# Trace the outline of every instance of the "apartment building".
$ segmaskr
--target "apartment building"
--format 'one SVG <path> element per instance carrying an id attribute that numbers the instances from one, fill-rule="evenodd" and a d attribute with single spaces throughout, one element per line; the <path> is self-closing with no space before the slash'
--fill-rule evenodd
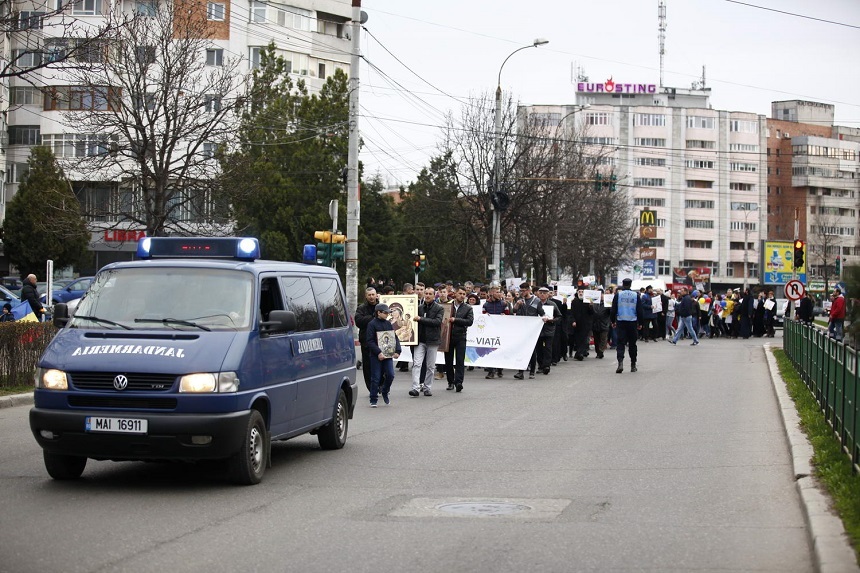
<path id="1" fill-rule="evenodd" d="M 798 238 L 806 242 L 809 286 L 812 291 L 824 291 L 825 280 L 831 285 L 839 280 L 836 259 L 840 259 L 839 267 L 860 263 L 858 216 L 860 209 L 860 129 L 834 125 L 834 106 L 819 102 L 792 100 L 773 102 L 771 117 L 767 120 L 768 198 L 768 240 L 790 240 Z"/>
<path id="2" fill-rule="evenodd" d="M 350 0 L 292 0 L 276 3 L 253 0 L 173 0 L 176 6 L 205 13 L 209 35 L 207 49 L 201 50 L 200 58 L 208 66 L 222 66 L 228 58 L 241 60 L 236 72 L 244 75 L 260 64 L 260 51 L 273 41 L 286 62 L 291 75 L 304 80 L 311 94 L 319 89 L 338 68 L 348 75 L 351 47 L 349 26 L 352 10 Z M 70 160 L 106 150 L 102 135 L 76 132 L 63 121 L 64 111 L 91 110 L 110 105 L 110 98 L 91 93 L 78 94 L 61 64 L 38 69 L 21 77 L 10 76 L 0 81 L 0 124 L 6 137 L 0 138 L 0 170 L 4 171 L 2 193 L 0 197 L 0 219 L 5 216 L 6 203 L 13 197 L 26 171 L 30 147 L 41 144 L 51 146 L 58 157 Z M 13 0 L 4 3 L 15 26 L 4 35 L 0 49 L 0 62 L 25 68 L 56 58 L 75 42 L 75 37 L 63 37 L 73 30 L 95 29 L 109 17 L 124 14 L 152 15 L 166 0 L 61 0 L 62 12 L 56 13 L 57 0 Z M 135 241 L 145 230 L 103 218 L 88 219 L 92 234 L 90 248 L 94 253 L 93 268 L 131 257 Z M 95 186 L 69 171 L 72 185 L 82 202 L 121 202 L 119 182 L 103 182 Z M 86 64 L 95 51 L 75 56 L 74 64 Z M 141 57 L 147 57 L 146 46 L 141 46 Z M 100 52 L 111 58 L 109 49 Z M 80 25 L 70 28 L 69 21 Z"/>
<path id="3" fill-rule="evenodd" d="M 642 260 L 642 275 L 656 277 L 670 284 L 693 270 L 709 272 L 713 287 L 760 282 L 760 241 L 766 237 L 767 216 L 765 206 L 767 201 L 766 117 L 753 113 L 715 110 L 709 105 L 710 90 L 691 90 L 659 87 L 653 84 L 623 83 L 611 79 L 601 83 L 580 82 L 577 86 L 577 106 L 527 106 L 526 113 L 539 113 L 572 126 L 566 133 L 576 132 L 589 143 L 611 151 L 610 169 L 617 175 L 619 188 L 627 188 L 638 221 L 641 210 L 652 210 L 656 225 L 656 235 L 643 241 L 643 254 L 650 251 L 651 258 Z"/>

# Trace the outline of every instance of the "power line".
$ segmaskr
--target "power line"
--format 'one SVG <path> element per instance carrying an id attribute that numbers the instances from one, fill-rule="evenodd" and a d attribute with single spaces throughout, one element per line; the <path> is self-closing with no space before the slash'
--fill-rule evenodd
<path id="1" fill-rule="evenodd" d="M 860 29 L 860 26 L 846 23 L 819 18 L 785 11 L 767 7 L 760 6 L 736 0 L 724 0 L 727 2 L 754 8 L 769 11 L 800 18 L 831 24 L 857 29 Z"/>

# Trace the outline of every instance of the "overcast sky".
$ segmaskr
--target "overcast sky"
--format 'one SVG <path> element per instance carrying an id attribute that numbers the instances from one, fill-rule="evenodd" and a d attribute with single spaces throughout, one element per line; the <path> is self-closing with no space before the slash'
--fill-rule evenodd
<path id="1" fill-rule="evenodd" d="M 578 64 L 593 82 L 603 82 L 611 76 L 617 83 L 659 83 L 658 0 L 387 0 L 362 0 L 362 8 L 369 16 L 361 39 L 364 58 L 361 69 L 360 130 L 365 143 L 361 155 L 367 177 L 379 172 L 388 184 L 408 184 L 435 153 L 445 113 L 453 109 L 455 118 L 466 100 L 495 91 L 500 65 L 512 51 L 543 37 L 551 43 L 517 53 L 503 67 L 501 86 L 523 104 L 575 104 L 572 68 Z M 770 116 L 770 101 L 801 99 L 835 104 L 837 124 L 860 128 L 860 0 L 666 0 L 667 16 L 664 86 L 689 88 L 706 67 L 706 85 L 711 88 L 711 104 L 715 109 L 753 112 Z M 771 11 L 791 12 L 805 18 Z"/>

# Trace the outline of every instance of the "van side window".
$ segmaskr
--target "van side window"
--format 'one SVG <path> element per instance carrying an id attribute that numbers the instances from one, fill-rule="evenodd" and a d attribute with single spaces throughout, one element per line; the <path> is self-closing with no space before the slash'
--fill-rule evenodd
<path id="1" fill-rule="evenodd" d="M 261 314 L 261 320 L 266 322 L 269 318 L 269 313 L 273 310 L 284 310 L 282 299 L 278 282 L 274 276 L 267 278 L 263 278 L 261 284 L 260 308 Z"/>
<path id="2" fill-rule="evenodd" d="M 288 277 L 281 277 L 281 283 L 283 287 L 286 303 L 286 310 L 291 311 L 296 315 L 297 327 L 296 331 L 300 332 L 316 330 L 320 329 L 319 316 L 309 277 Z"/>
<path id="3" fill-rule="evenodd" d="M 343 300 L 340 289 L 337 282 L 333 279 L 315 277 L 312 280 L 315 291 L 324 329 L 340 328 L 348 325 L 347 317 Z"/>

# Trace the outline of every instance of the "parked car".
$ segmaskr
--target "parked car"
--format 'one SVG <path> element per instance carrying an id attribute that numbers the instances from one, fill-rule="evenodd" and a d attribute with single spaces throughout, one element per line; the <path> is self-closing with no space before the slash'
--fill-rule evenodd
<path id="1" fill-rule="evenodd" d="M 0 285 L 0 305 L 10 302 L 14 305 L 20 301 L 19 293 L 16 293 L 2 285 Z"/>
<path id="2" fill-rule="evenodd" d="M 93 277 L 83 277 L 73 280 L 62 286 L 56 286 L 62 281 L 55 281 L 51 304 L 63 303 L 67 303 L 72 300 L 82 297 L 92 283 Z M 44 294 L 41 299 L 44 304 L 45 300 Z"/>
<path id="3" fill-rule="evenodd" d="M 821 306 L 814 306 L 813 311 L 813 316 L 825 316 L 829 313 Z"/>

